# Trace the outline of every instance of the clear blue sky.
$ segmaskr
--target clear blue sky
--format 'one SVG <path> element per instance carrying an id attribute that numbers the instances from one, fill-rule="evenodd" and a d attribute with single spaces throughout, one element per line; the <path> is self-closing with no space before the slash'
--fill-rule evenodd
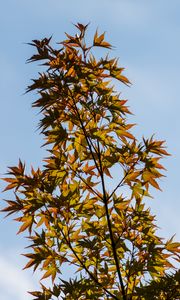
<path id="1" fill-rule="evenodd" d="M 179 89 L 180 83 L 180 0 L 153 0 L 149 1 L 141 0 L 94 0 L 88 1 L 74 0 L 33 0 L 29 1 L 21 0 L 6 0 L 1 3 L 0 18 L 1 38 L 0 57 L 1 74 L 0 87 L 0 99 L 1 103 L 0 118 L 0 138 L 1 142 L 0 173 L 5 173 L 7 166 L 16 164 L 19 157 L 29 165 L 39 165 L 45 153 L 41 147 L 42 141 L 36 129 L 38 121 L 37 111 L 31 109 L 32 95 L 23 95 L 26 87 L 39 70 L 37 66 L 24 63 L 32 54 L 33 49 L 25 44 L 33 39 L 41 38 L 52 35 L 55 42 L 64 39 L 64 31 L 70 32 L 74 30 L 72 24 L 77 22 L 84 23 L 92 22 L 89 28 L 90 35 L 98 27 L 100 31 L 106 31 L 108 40 L 116 47 L 112 54 L 120 58 L 119 63 L 126 68 L 126 74 L 133 84 L 131 88 L 121 87 L 123 97 L 128 98 L 130 107 L 134 114 L 131 120 L 138 124 L 135 131 L 139 138 L 143 135 L 147 137 L 155 133 L 157 137 L 167 141 L 168 151 L 173 155 L 163 161 L 167 169 L 167 177 L 162 180 L 161 185 L 163 192 L 153 191 L 154 200 L 147 200 L 153 211 L 157 216 L 158 224 L 162 229 L 159 234 L 169 237 L 177 232 L 177 239 L 180 240 L 180 227 L 179 214 L 180 210 L 179 193 L 180 143 L 180 119 L 179 115 L 180 109 Z M 30 299 L 25 290 L 32 290 L 36 284 L 36 277 L 30 272 L 21 270 L 26 260 L 21 256 L 25 242 L 21 236 L 16 236 L 17 225 L 9 219 L 3 220 L 1 215 L 0 220 L 0 287 L 2 300 L 19 300 Z M 5 195 L 1 194 L 1 198 L 10 197 L 10 193 Z"/>

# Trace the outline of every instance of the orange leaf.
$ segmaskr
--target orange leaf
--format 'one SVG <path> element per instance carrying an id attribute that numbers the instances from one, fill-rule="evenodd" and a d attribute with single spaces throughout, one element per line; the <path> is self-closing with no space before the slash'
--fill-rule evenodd
<path id="1" fill-rule="evenodd" d="M 104 168 L 104 172 L 108 177 L 113 178 L 110 173 L 108 168 Z"/>
<path id="2" fill-rule="evenodd" d="M 154 187 L 157 189 L 161 190 L 157 182 L 151 177 L 150 179 L 149 177 L 149 183 Z"/>

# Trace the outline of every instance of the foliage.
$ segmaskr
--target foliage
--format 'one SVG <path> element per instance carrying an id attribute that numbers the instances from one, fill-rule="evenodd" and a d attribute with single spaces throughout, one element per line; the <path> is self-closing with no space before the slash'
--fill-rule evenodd
<path id="1" fill-rule="evenodd" d="M 159 281 L 152 281 L 150 284 L 143 287 L 137 288 L 138 292 L 144 299 L 149 300 L 153 300 L 176 299 L 180 299 L 180 284 L 179 286 L 180 280 L 180 271 L 178 271 L 174 274 L 166 274 L 166 276 L 162 277 L 161 277 Z"/>
<path id="2" fill-rule="evenodd" d="M 60 44 L 60 48 L 54 49 L 50 44 L 51 39 L 35 40 L 30 44 L 36 48 L 37 53 L 30 58 L 28 62 L 42 61 L 46 71 L 41 73 L 28 88 L 27 92 L 36 90 L 39 98 L 33 103 L 33 107 L 38 107 L 42 115 L 39 127 L 45 138 L 45 144 L 48 148 L 48 156 L 43 169 L 32 170 L 29 175 L 25 170 L 25 165 L 20 161 L 17 167 L 11 167 L 5 180 L 8 184 L 5 190 L 14 189 L 15 199 L 7 200 L 7 207 L 2 210 L 9 214 L 20 213 L 16 221 L 21 223 L 18 233 L 29 230 L 30 252 L 24 255 L 29 259 L 25 268 L 40 269 L 43 274 L 42 279 L 52 278 L 52 288 L 41 284 L 41 291 L 31 292 L 33 299 L 123 299 L 177 299 L 178 286 L 173 282 L 177 281 L 177 275 L 168 275 L 170 271 L 175 271 L 174 260 L 179 261 L 179 243 L 175 243 L 172 239 L 166 242 L 156 234 L 155 218 L 145 204 L 144 197 L 150 197 L 150 187 L 160 189 L 158 181 L 163 175 L 161 172 L 164 168 L 159 161 L 168 154 L 164 147 L 164 141 L 157 140 L 152 137 L 139 143 L 130 130 L 134 125 L 127 122 L 127 117 L 130 112 L 125 100 L 120 98 L 112 83 L 116 80 L 129 86 L 129 81 L 123 74 L 123 68 L 118 66 L 118 60 L 107 57 L 96 59 L 93 53 L 93 48 L 100 47 L 111 49 L 111 45 L 104 40 L 104 34 L 99 35 L 96 31 L 92 45 L 86 46 L 85 36 L 88 26 L 77 23 L 78 34 L 72 36 L 66 33 L 67 39 Z M 64 280 L 64 268 L 72 270 L 71 264 L 75 273 L 68 281 Z M 168 298 L 164 289 L 169 292 L 171 284 L 174 295 Z"/>

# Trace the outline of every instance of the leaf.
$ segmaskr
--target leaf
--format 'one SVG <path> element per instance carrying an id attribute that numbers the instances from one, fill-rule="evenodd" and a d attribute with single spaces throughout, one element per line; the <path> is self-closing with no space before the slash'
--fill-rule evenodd
<path id="1" fill-rule="evenodd" d="M 135 181 L 138 176 L 140 175 L 140 171 L 135 171 L 130 173 L 126 176 L 125 180 L 126 178 L 126 181 L 130 182 L 131 181 Z"/>
<path id="2" fill-rule="evenodd" d="M 157 182 L 158 181 L 155 181 L 152 177 L 149 179 L 149 183 L 154 187 L 159 190 L 161 190 Z"/>
<path id="3" fill-rule="evenodd" d="M 134 136 L 130 133 L 128 131 L 122 130 L 116 130 L 117 135 L 120 137 L 126 137 L 130 139 L 134 139 Z"/>
<path id="4" fill-rule="evenodd" d="M 180 253 L 180 243 L 178 242 L 172 242 L 174 243 L 169 243 L 166 245 L 166 249 L 169 251 L 178 252 Z"/>
<path id="5" fill-rule="evenodd" d="M 115 205 L 115 209 L 117 209 L 121 211 L 127 208 L 130 203 L 130 201 L 121 201 L 123 202 L 117 203 Z"/>
<path id="6" fill-rule="evenodd" d="M 35 264 L 36 264 L 36 260 L 35 259 L 31 259 L 25 266 L 23 269 L 23 270 L 31 267 Z"/>
<path id="7" fill-rule="evenodd" d="M 113 178 L 111 174 L 110 173 L 110 172 L 108 168 L 104 168 L 103 170 L 106 175 L 111 178 Z"/>
<path id="8" fill-rule="evenodd" d="M 52 277 L 52 281 L 54 281 L 56 275 L 56 271 L 55 267 L 50 267 L 44 274 L 41 279 L 42 280 L 47 278 L 51 276 Z"/>
<path id="9" fill-rule="evenodd" d="M 12 183 L 6 186 L 7 187 L 3 190 L 4 192 L 14 188 L 17 187 L 17 182 L 18 181 L 14 180 L 14 183 Z M 5 179 L 4 178 L 4 180 L 5 180 Z"/>
<path id="10" fill-rule="evenodd" d="M 32 225 L 34 220 L 34 217 L 30 215 L 31 216 L 23 217 L 22 219 L 20 217 L 20 220 L 22 220 L 23 223 L 19 230 L 18 230 L 17 234 L 18 234 L 26 230 L 26 229 L 30 230 L 28 231 L 31 232 Z"/>
<path id="11" fill-rule="evenodd" d="M 105 41 L 104 40 L 105 33 L 102 34 L 98 36 L 98 32 L 97 29 L 94 36 L 93 45 L 94 46 L 96 46 L 103 47 L 111 49 L 112 45 Z"/>
<path id="12" fill-rule="evenodd" d="M 82 170 L 87 174 L 94 175 L 95 175 L 95 172 L 92 171 L 97 167 L 95 166 L 89 166 L 88 161 L 83 168 Z"/>
<path id="13" fill-rule="evenodd" d="M 122 82 L 126 84 L 130 84 L 131 83 L 128 79 L 128 78 L 122 75 L 118 75 L 117 77 L 116 75 L 116 79 L 117 79 Z"/>
<path id="14" fill-rule="evenodd" d="M 66 74 L 66 77 L 71 76 L 75 76 L 75 73 L 76 75 L 73 65 L 68 71 Z"/>

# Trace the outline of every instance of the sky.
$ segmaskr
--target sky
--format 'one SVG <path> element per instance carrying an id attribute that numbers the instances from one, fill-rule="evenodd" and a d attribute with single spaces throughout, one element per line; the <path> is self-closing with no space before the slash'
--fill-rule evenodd
<path id="1" fill-rule="evenodd" d="M 154 199 L 148 200 L 148 205 L 152 207 L 152 211 L 157 217 L 157 223 L 160 228 L 160 235 L 168 238 L 176 233 L 176 239 L 180 241 L 180 222 L 179 214 L 180 210 L 179 191 L 180 145 L 180 120 L 179 116 L 180 108 L 179 92 L 180 78 L 180 0 L 153 0 L 149 1 L 141 0 L 93 0 L 89 1 L 75 0 L 33 0 L 29 1 L 21 0 L 6 0 L 1 3 L 0 18 L 1 38 L 0 57 L 1 74 L 0 87 L 0 138 L 1 142 L 0 169 L 1 177 L 7 170 L 7 166 L 16 165 L 20 157 L 28 165 L 39 166 L 46 153 L 41 146 L 43 142 L 37 128 L 39 117 L 36 110 L 30 108 L 35 95 L 31 94 L 23 94 L 31 78 L 35 78 L 40 69 L 36 64 L 25 64 L 26 60 L 33 54 L 33 49 L 26 44 L 33 39 L 39 39 L 53 35 L 53 43 L 58 42 L 64 39 L 64 32 L 73 33 L 74 29 L 72 24 L 77 22 L 86 24 L 90 21 L 89 34 L 93 34 L 98 26 L 99 32 L 106 32 L 106 38 L 115 48 L 110 55 L 119 57 L 119 64 L 125 68 L 125 74 L 133 84 L 130 88 L 118 85 L 118 90 L 122 92 L 122 97 L 128 99 L 131 110 L 134 114 L 129 121 L 137 124 L 135 131 L 137 137 L 149 137 L 153 134 L 160 139 L 166 140 L 167 150 L 172 154 L 162 162 L 167 169 L 166 176 L 160 183 L 163 192 L 157 191 L 152 192 Z M 5 219 L 0 214 L 0 287 L 2 300 L 15 300 L 32 299 L 26 292 L 37 287 L 37 276 L 30 271 L 21 271 L 26 261 L 22 254 L 27 243 L 23 236 L 16 235 L 17 229 L 17 224 L 9 218 Z M 1 194 L 1 208 L 3 207 L 2 198 L 11 199 L 12 193 Z M 1 181 L 1 192 L 4 185 Z"/>

